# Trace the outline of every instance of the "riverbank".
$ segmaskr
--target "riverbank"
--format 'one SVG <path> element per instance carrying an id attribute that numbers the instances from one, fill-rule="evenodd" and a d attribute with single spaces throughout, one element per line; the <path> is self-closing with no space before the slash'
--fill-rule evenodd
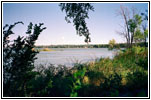
<path id="1" fill-rule="evenodd" d="M 54 67 L 53 65 L 49 65 L 48 67 L 42 66 L 37 67 L 37 71 L 38 73 L 34 79 L 30 80 L 28 84 L 26 89 L 28 96 L 53 97 L 64 97 L 73 96 L 78 97 L 76 96 L 83 97 L 147 97 L 148 95 L 148 53 L 147 49 L 140 47 L 134 47 L 134 48 L 127 50 L 120 51 L 113 59 L 107 58 L 102 58 L 97 61 L 89 63 L 79 64 L 78 63 L 73 66 L 75 67 L 70 68 L 63 66 Z"/>

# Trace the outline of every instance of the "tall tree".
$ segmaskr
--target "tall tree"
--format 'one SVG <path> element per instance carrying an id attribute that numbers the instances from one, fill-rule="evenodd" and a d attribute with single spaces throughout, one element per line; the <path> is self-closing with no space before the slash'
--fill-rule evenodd
<path id="1" fill-rule="evenodd" d="M 120 12 L 119 10 L 118 15 L 120 15 L 124 20 L 124 28 L 123 26 L 124 30 L 122 32 L 118 32 L 118 33 L 126 38 L 127 44 L 128 49 L 130 46 L 130 33 L 128 25 L 129 15 L 129 11 L 127 7 L 121 6 L 120 7 Z"/>
<path id="2" fill-rule="evenodd" d="M 128 9 L 128 8 L 124 6 L 120 6 L 120 11 L 118 12 L 118 16 L 119 15 L 123 18 L 124 22 L 124 26 L 123 29 L 124 27 L 123 31 L 119 32 L 118 33 L 126 38 L 127 44 L 127 48 L 131 48 L 133 44 L 134 40 L 135 33 L 136 33 L 142 21 L 141 15 L 140 17 L 137 13 L 136 15 L 136 10 L 134 8 L 130 9 Z"/>
<path id="3" fill-rule="evenodd" d="M 76 31 L 79 36 L 83 36 L 81 35 L 85 36 L 85 42 L 87 43 L 91 42 L 90 36 L 89 38 L 90 33 L 85 20 L 87 19 L 85 18 L 89 18 L 88 15 L 89 10 L 95 11 L 94 10 L 93 6 L 89 3 L 62 3 L 59 5 L 61 8 L 61 10 L 66 12 L 65 21 L 66 19 L 67 23 L 71 23 L 70 19 L 71 21 L 72 19 L 73 24 L 74 24 Z"/>

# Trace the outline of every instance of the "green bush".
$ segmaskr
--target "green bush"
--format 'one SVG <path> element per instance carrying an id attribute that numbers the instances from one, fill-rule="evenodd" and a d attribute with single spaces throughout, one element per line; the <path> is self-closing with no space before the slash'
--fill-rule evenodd
<path id="1" fill-rule="evenodd" d="M 11 25 L 5 25 L 3 29 L 3 90 L 4 96 L 26 96 L 26 86 L 27 82 L 35 76 L 36 72 L 32 71 L 34 68 L 34 60 L 37 58 L 35 57 L 38 52 L 32 50 L 35 46 L 35 42 L 37 39 L 39 35 L 45 28 L 41 28 L 43 24 L 38 24 L 40 25 L 35 24 L 34 27 L 32 23 L 29 24 L 26 34 L 29 36 L 25 37 L 25 38 L 20 36 L 12 42 L 9 39 L 10 35 L 15 34 L 12 30 L 17 24 L 23 24 L 22 22 L 18 22 Z M 32 32 L 33 29 L 33 34 Z"/>

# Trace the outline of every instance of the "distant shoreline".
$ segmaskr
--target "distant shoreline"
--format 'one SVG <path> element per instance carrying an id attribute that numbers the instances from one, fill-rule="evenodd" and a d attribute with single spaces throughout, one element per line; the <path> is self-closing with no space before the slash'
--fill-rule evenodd
<path id="1" fill-rule="evenodd" d="M 64 45 L 37 45 L 36 48 L 108 48 L 109 46 L 109 44 L 82 44 L 78 45 L 74 44 L 75 45 L 66 44 Z M 119 48 L 126 48 L 126 45 L 128 44 L 124 43 L 118 43 L 115 45 Z M 144 46 L 144 42 L 140 43 L 134 43 L 134 45 L 137 45 L 143 47 Z"/>

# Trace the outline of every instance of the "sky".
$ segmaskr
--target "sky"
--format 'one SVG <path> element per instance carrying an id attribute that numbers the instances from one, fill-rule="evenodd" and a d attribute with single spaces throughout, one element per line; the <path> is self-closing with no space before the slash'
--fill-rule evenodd
<path id="1" fill-rule="evenodd" d="M 27 31 L 27 27 L 31 21 L 34 24 L 44 23 L 43 27 L 47 27 L 47 29 L 42 32 L 39 36 L 37 42 L 36 40 L 36 45 L 57 45 L 62 44 L 60 45 L 67 44 L 86 44 L 84 41 L 85 37 L 77 35 L 73 23 L 67 23 L 65 20 L 65 12 L 62 12 L 59 6 L 58 7 L 59 3 L 53 3 L 49 2 L 51 3 L 3 3 L 3 26 L 6 24 L 12 24 L 16 22 L 21 21 L 25 24 L 23 25 L 19 24 L 12 30 L 16 33 L 9 38 L 13 39 L 17 39 L 18 35 L 22 36 L 26 36 L 25 32 Z M 90 32 L 91 42 L 90 44 L 108 44 L 109 40 L 114 39 L 115 39 L 117 43 L 121 43 L 125 42 L 125 39 L 120 36 L 116 31 L 120 31 L 121 27 L 120 25 L 123 25 L 124 23 L 123 19 L 116 13 L 120 10 L 120 5 L 123 5 L 129 8 L 133 7 L 137 9 L 138 13 L 144 12 L 148 8 L 148 4 L 146 3 L 92 3 L 93 6 L 95 11 L 90 11 L 89 14 L 89 19 L 86 19 L 87 25 Z"/>

